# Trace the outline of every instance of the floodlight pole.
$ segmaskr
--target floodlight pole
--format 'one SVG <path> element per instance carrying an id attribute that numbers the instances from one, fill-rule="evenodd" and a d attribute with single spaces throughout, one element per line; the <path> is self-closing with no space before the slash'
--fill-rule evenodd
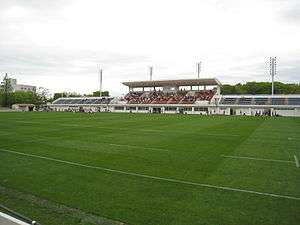
<path id="1" fill-rule="evenodd" d="M 274 94 L 274 75 L 272 75 L 272 97 Z"/>
<path id="2" fill-rule="evenodd" d="M 197 78 L 200 79 L 201 65 L 201 61 L 197 63 L 196 66 Z M 198 87 L 198 92 L 199 90 L 199 85 Z"/>
<path id="3" fill-rule="evenodd" d="M 149 70 L 150 81 L 152 81 L 153 73 L 153 67 L 151 66 L 150 65 Z M 152 91 L 151 87 L 150 90 L 151 91 Z"/>
<path id="4" fill-rule="evenodd" d="M 201 65 L 201 60 L 198 64 L 197 62 L 197 78 L 200 79 Z"/>
<path id="5" fill-rule="evenodd" d="M 99 97 L 102 97 L 102 69 L 100 69 L 99 72 L 100 86 L 99 93 Z"/>
<path id="6" fill-rule="evenodd" d="M 153 67 L 151 66 L 150 65 L 149 70 L 150 81 L 152 81 L 153 71 Z"/>
<path id="7" fill-rule="evenodd" d="M 276 75 L 277 71 L 277 57 L 270 57 L 270 73 L 272 81 L 272 88 L 271 93 L 273 97 L 274 94 L 274 76 Z"/>

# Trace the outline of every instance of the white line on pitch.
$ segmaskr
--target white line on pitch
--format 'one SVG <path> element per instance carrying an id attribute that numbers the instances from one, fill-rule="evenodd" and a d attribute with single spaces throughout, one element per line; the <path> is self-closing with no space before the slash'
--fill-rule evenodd
<path id="1" fill-rule="evenodd" d="M 298 159 L 296 155 L 294 155 L 294 156 L 296 167 L 299 167 L 299 163 Z"/>
<path id="2" fill-rule="evenodd" d="M 209 188 L 229 191 L 245 193 L 259 195 L 272 197 L 279 198 L 295 200 L 300 201 L 300 197 L 276 194 L 271 193 L 248 190 L 223 186 L 219 186 L 208 184 L 192 182 L 181 180 L 174 179 L 170 178 L 166 178 L 154 176 L 135 173 L 112 169 L 107 168 L 103 167 L 92 166 L 74 162 L 57 159 L 53 158 L 36 155 L 24 153 L 21 152 L 4 149 L 0 149 L 0 151 L 15 154 L 36 158 L 62 163 L 77 166 L 104 171 L 121 174 L 132 176 L 139 177 L 156 180 L 172 182 L 173 183 L 189 185 Z"/>
<path id="3" fill-rule="evenodd" d="M 1 212 L 0 213 L 0 217 L 1 217 L 7 220 L 12 222 L 13 224 L 22 225 L 31 225 L 27 223 L 26 223 L 15 218 L 9 215 L 5 214 Z"/>
<path id="4" fill-rule="evenodd" d="M 113 146 L 122 147 L 137 148 L 152 150 L 159 151 L 170 151 L 166 149 L 154 148 L 148 147 L 136 146 L 130 145 L 116 144 L 110 143 L 109 145 Z"/>
<path id="5" fill-rule="evenodd" d="M 220 155 L 223 157 L 227 158 L 242 159 L 254 160 L 261 161 L 277 162 L 284 163 L 294 163 L 293 161 L 281 160 L 272 159 L 262 158 L 248 157 L 238 156 L 224 155 Z"/>

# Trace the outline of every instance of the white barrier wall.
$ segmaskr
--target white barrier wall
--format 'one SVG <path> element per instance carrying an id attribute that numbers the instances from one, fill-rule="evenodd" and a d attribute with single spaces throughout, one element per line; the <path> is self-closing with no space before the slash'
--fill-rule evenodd
<path id="1" fill-rule="evenodd" d="M 296 108 L 295 111 L 295 116 L 296 116 L 300 117 L 300 108 Z"/>
<path id="2" fill-rule="evenodd" d="M 290 116 L 294 117 L 295 116 L 300 117 L 300 108 L 280 108 L 260 107 L 227 107 L 221 106 L 223 107 L 209 106 L 204 107 L 198 106 L 185 106 L 187 107 L 179 106 L 181 107 L 167 105 L 169 106 L 159 106 L 153 107 L 156 108 L 161 108 L 161 113 L 170 114 L 176 114 L 181 113 L 185 114 L 202 115 L 238 115 L 255 116 L 256 114 L 263 115 L 267 110 L 271 110 L 272 115 L 286 116 Z M 105 112 L 109 111 L 110 112 L 145 113 L 153 113 L 153 108 L 152 106 L 106 106 L 87 106 L 83 106 L 84 111 L 89 112 L 89 111 L 96 112 L 100 111 Z M 55 111 L 67 111 L 71 109 L 78 111 L 80 107 L 78 106 L 57 105 L 49 107 Z"/>
<path id="3" fill-rule="evenodd" d="M 235 110 L 235 114 L 238 115 L 251 115 L 251 108 L 249 111 L 249 108 L 239 108 Z"/>
<path id="4" fill-rule="evenodd" d="M 289 116 L 293 117 L 300 116 L 300 111 L 297 109 L 275 109 L 273 110 L 275 114 L 282 116 Z"/>
<path id="5" fill-rule="evenodd" d="M 257 115 L 262 115 L 264 113 L 265 109 L 259 108 L 251 108 L 251 115 L 255 116 L 255 115 L 259 114 Z"/>

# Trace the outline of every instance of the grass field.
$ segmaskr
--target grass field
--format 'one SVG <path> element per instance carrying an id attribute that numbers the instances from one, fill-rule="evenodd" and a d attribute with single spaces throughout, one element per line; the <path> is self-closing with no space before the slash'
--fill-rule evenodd
<path id="1" fill-rule="evenodd" d="M 67 113 L 0 113 L 0 203 L 40 222 L 45 225 L 70 224 L 117 224 L 121 222 L 127 224 L 150 225 L 233 224 L 237 225 L 256 224 L 278 224 L 295 225 L 300 224 L 300 169 L 296 162 L 300 157 L 300 118 L 211 117 L 203 116 L 134 114 L 100 113 L 91 115 Z"/>

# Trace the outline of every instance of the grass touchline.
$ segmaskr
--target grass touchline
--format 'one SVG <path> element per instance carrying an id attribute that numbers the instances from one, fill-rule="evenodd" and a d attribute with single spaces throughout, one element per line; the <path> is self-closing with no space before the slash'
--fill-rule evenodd
<path id="1" fill-rule="evenodd" d="M 148 178 L 152 179 L 157 180 L 167 181 L 177 183 L 191 185 L 205 187 L 217 189 L 232 191 L 247 193 L 259 195 L 269 196 L 278 198 L 282 198 L 300 201 L 300 197 L 289 196 L 285 195 L 269 193 L 265 192 L 260 192 L 249 190 L 247 190 L 222 186 L 218 186 L 209 184 L 205 184 L 192 182 L 180 180 L 169 178 L 158 177 L 149 175 L 141 174 L 130 172 L 123 171 L 107 168 L 95 166 L 92 166 L 74 162 L 47 157 L 30 154 L 23 153 L 21 152 L 4 149 L 0 149 L 0 151 L 5 152 L 21 155 L 31 157 L 48 160 L 61 163 L 83 167 L 92 169 L 96 169 L 111 172 L 128 175 L 139 177 Z"/>

